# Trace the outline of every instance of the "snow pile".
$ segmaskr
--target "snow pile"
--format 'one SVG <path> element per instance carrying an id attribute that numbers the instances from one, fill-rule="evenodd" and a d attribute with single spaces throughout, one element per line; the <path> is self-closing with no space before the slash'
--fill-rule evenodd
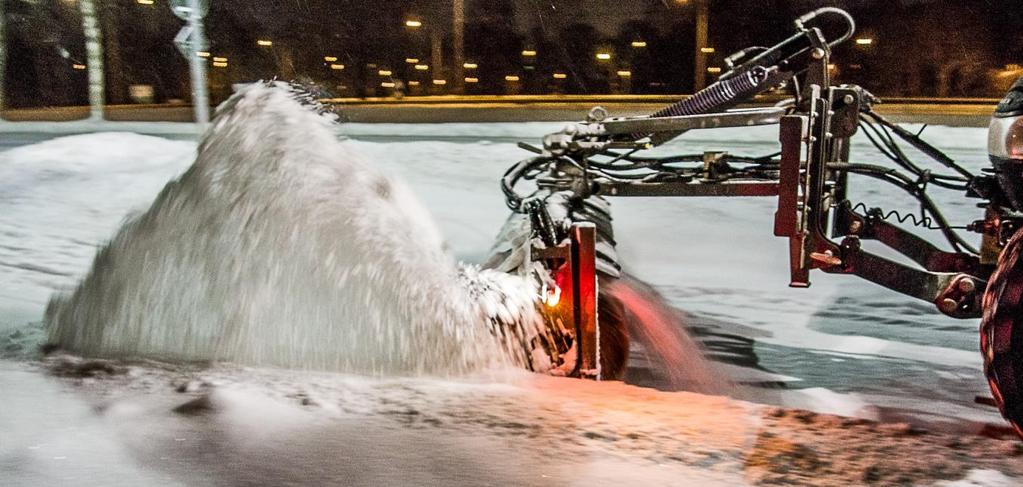
<path id="1" fill-rule="evenodd" d="M 538 323 L 532 298 L 535 292 L 523 279 L 460 267 L 445 251 L 442 238 L 430 215 L 403 184 L 379 173 L 336 139 L 333 121 L 302 104 L 301 94 L 282 82 L 249 87 L 225 103 L 199 148 L 197 161 L 181 178 L 168 184 L 147 212 L 127 221 L 111 242 L 98 252 L 92 269 L 73 293 L 53 297 L 46 312 L 50 339 L 61 347 L 88 355 L 153 357 L 181 360 L 223 360 L 290 367 L 383 373 L 458 373 L 502 362 L 523 365 L 528 361 L 520 344 L 531 339 Z"/>
<path id="2" fill-rule="evenodd" d="M 86 271 L 96 252 L 96 245 L 106 240 L 122 223 L 125 215 L 136 209 L 145 209 L 168 180 L 178 176 L 195 160 L 195 141 L 178 141 L 129 133 L 101 133 L 69 136 L 15 148 L 0 152 L 0 294 L 0 329 L 39 320 L 47 302 L 54 291 L 70 286 Z"/>

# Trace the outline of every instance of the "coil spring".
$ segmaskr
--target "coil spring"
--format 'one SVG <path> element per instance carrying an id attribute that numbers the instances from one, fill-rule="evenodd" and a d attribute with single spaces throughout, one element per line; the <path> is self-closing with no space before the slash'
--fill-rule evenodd
<path id="1" fill-rule="evenodd" d="M 759 65 L 746 72 L 726 80 L 717 82 L 698 92 L 689 98 L 675 103 L 660 110 L 651 115 L 651 118 L 692 115 L 707 113 L 723 108 L 741 96 L 747 95 L 754 91 L 767 77 L 767 70 Z"/>
<path id="2" fill-rule="evenodd" d="M 903 213 L 896 210 L 890 210 L 886 212 L 879 208 L 868 208 L 864 203 L 860 202 L 853 206 L 852 211 L 861 213 L 870 217 L 875 217 L 885 221 L 889 221 L 893 220 L 901 224 L 909 222 L 913 226 L 921 227 L 929 229 L 937 229 L 940 227 L 934 227 L 932 219 L 925 215 L 918 215 L 911 213 Z"/>

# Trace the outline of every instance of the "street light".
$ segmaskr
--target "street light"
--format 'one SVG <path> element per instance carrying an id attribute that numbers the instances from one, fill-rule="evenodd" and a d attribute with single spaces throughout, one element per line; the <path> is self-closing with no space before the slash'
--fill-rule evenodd
<path id="1" fill-rule="evenodd" d="M 607 61 L 611 59 L 611 54 L 609 53 L 604 52 L 600 52 L 596 54 L 596 59 L 603 61 Z"/>
<path id="2" fill-rule="evenodd" d="M 468 62 L 464 63 L 463 64 L 463 68 L 468 69 L 475 69 L 479 66 L 475 63 L 471 63 Z"/>
<path id="3" fill-rule="evenodd" d="M 341 64 L 331 64 L 330 67 L 330 69 L 335 70 L 343 70 L 345 67 L 345 65 Z"/>
<path id="4" fill-rule="evenodd" d="M 857 38 L 855 42 L 856 42 L 857 45 L 864 46 L 868 46 L 873 44 L 873 39 L 871 38 Z"/>
<path id="5" fill-rule="evenodd" d="M 552 75 L 554 79 L 565 79 L 567 78 L 567 74 L 563 73 L 553 73 L 553 75 Z"/>
<path id="6" fill-rule="evenodd" d="M 523 50 L 521 54 L 525 57 L 535 57 L 538 53 L 534 50 Z"/>
<path id="7" fill-rule="evenodd" d="M 647 42 L 639 40 L 637 40 L 631 42 L 631 47 L 636 48 L 642 48 L 647 46 Z"/>
<path id="8" fill-rule="evenodd" d="M 621 77 L 631 77 L 632 73 L 628 70 L 618 70 L 616 74 Z"/>
<path id="9" fill-rule="evenodd" d="M 406 58 L 405 61 L 406 63 L 411 64 L 416 64 L 420 61 L 419 60 L 418 58 Z"/>
<path id="10" fill-rule="evenodd" d="M 701 53 L 710 54 L 714 53 L 716 51 L 715 48 L 711 47 L 701 47 L 700 51 Z"/>
<path id="11" fill-rule="evenodd" d="M 429 70 L 429 66 L 424 64 L 418 64 L 413 67 L 417 70 L 424 71 Z"/>
<path id="12" fill-rule="evenodd" d="M 405 21 L 405 26 L 412 28 L 418 28 L 422 26 L 422 22 L 417 20 L 411 20 L 411 19 Z"/>
<path id="13" fill-rule="evenodd" d="M 272 41 L 263 39 L 259 40 L 256 41 L 257 45 L 263 47 L 270 47 L 273 45 Z"/>
<path id="14" fill-rule="evenodd" d="M 467 83 L 478 83 L 479 79 L 474 77 L 465 77 L 464 80 Z"/>
<path id="15" fill-rule="evenodd" d="M 507 75 L 503 78 L 507 81 L 512 82 L 516 82 L 520 80 L 519 76 L 513 75 Z"/>
<path id="16" fill-rule="evenodd" d="M 335 62 L 339 59 L 335 56 L 324 56 L 324 61 L 327 62 Z"/>
<path id="17" fill-rule="evenodd" d="M 391 76 L 393 71 L 387 70 L 382 69 L 378 71 L 378 74 L 381 76 Z"/>

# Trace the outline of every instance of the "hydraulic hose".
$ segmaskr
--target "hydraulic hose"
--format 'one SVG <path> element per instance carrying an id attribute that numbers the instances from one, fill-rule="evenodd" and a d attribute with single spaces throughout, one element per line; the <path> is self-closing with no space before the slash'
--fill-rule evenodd
<path id="1" fill-rule="evenodd" d="M 833 47 L 849 39 L 854 35 L 856 28 L 855 20 L 849 13 L 842 9 L 835 7 L 822 7 L 807 13 L 795 20 L 796 28 L 805 29 L 804 24 L 817 17 L 823 14 L 833 14 L 841 17 L 847 22 L 847 31 L 842 37 L 828 43 L 828 47 Z"/>

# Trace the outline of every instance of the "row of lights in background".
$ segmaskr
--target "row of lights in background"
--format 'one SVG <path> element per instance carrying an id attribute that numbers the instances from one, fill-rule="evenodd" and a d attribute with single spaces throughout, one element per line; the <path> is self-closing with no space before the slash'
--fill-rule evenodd
<path id="1" fill-rule="evenodd" d="M 336 63 L 338 57 L 332 56 L 325 56 L 324 60 L 330 64 L 330 68 L 334 70 L 343 70 L 345 65 Z M 866 47 L 873 46 L 874 38 L 861 37 L 854 40 L 857 46 Z M 425 71 L 429 69 L 428 65 L 420 64 L 417 58 L 406 58 L 406 62 L 414 65 L 415 69 Z M 404 22 L 405 26 L 413 29 L 422 27 L 422 21 L 415 19 L 409 19 Z M 599 61 L 610 61 L 613 55 L 608 52 L 597 52 L 594 57 Z M 644 48 L 648 46 L 648 42 L 641 40 L 633 40 L 629 45 L 634 48 Z M 266 39 L 257 39 L 256 44 L 261 47 L 273 47 L 273 41 Z M 523 57 L 537 57 L 537 51 L 533 49 L 526 49 L 520 52 Z M 701 47 L 700 52 L 704 54 L 713 54 L 717 51 L 712 47 Z M 154 5 L 155 0 L 135 0 L 139 5 Z M 720 73 L 722 68 L 716 67 L 708 67 L 708 73 Z M 473 63 L 466 63 L 462 66 L 467 69 L 474 69 L 478 66 Z M 85 69 L 84 65 L 75 64 L 73 69 Z M 218 67 L 226 67 L 226 60 L 220 63 L 225 66 L 217 66 L 218 61 L 214 60 L 214 65 Z M 465 80 L 472 83 L 468 80 L 477 78 L 470 77 Z M 563 79 L 556 76 L 557 79 Z"/>
<path id="2" fill-rule="evenodd" d="M 345 70 L 345 65 L 337 62 L 338 58 L 334 56 L 324 56 L 324 60 L 331 70 Z M 429 71 L 429 65 L 419 63 L 419 58 L 405 58 L 406 63 L 413 65 L 415 70 L 424 71 Z M 212 61 L 213 67 L 224 68 L 228 67 L 227 57 L 213 57 Z M 862 37 L 854 40 L 856 45 L 862 47 L 872 46 L 875 40 L 871 38 Z M 612 59 L 612 53 L 604 51 L 595 53 L 596 61 L 607 62 Z M 423 27 L 422 21 L 414 19 L 409 19 L 404 22 L 406 27 L 413 28 Z M 523 57 L 533 58 L 537 56 L 537 51 L 533 49 L 525 49 L 520 52 Z M 648 46 L 647 42 L 642 40 L 633 40 L 629 45 L 634 48 L 644 48 Z M 273 42 L 268 39 L 257 39 L 256 44 L 260 47 L 273 47 Z M 700 52 L 704 54 L 713 54 L 717 51 L 712 47 L 701 47 Z M 631 77 L 631 71 L 625 70 L 620 70 L 615 73 L 624 78 Z M 707 72 L 711 74 L 717 74 L 721 72 L 721 67 L 707 67 Z M 463 78 L 466 83 L 478 83 L 480 78 L 473 76 Z M 154 5 L 155 0 L 135 0 L 139 5 Z M 76 70 L 86 70 L 86 65 L 75 62 L 71 67 Z M 506 75 L 505 80 L 510 82 L 519 81 L 519 75 Z M 463 69 L 475 69 L 479 66 L 475 63 L 463 63 Z M 568 78 L 565 73 L 553 73 L 552 77 L 559 80 Z M 382 76 L 391 76 L 392 71 L 383 69 L 377 72 Z M 443 85 L 447 82 L 442 79 L 434 79 L 432 84 Z M 211 57 L 209 52 L 198 52 L 199 56 L 205 58 Z M 418 85 L 419 81 L 409 81 L 410 85 L 414 86 Z M 834 70 L 835 66 L 831 64 L 828 69 Z M 388 81 L 383 84 L 394 84 Z"/>
<path id="3" fill-rule="evenodd" d="M 324 60 L 331 70 L 344 70 L 346 66 L 337 62 L 338 58 L 334 56 L 324 56 Z M 220 68 L 228 68 L 228 59 L 224 57 L 212 57 L 212 66 Z M 414 65 L 414 69 L 421 71 L 430 70 L 429 65 L 423 64 L 418 64 L 419 60 L 415 58 L 406 58 L 406 62 Z M 610 60 L 612 56 L 608 53 L 597 53 L 596 58 L 602 61 Z M 709 74 L 721 74 L 722 68 L 713 66 L 706 69 Z M 615 73 L 621 77 L 631 77 L 632 73 L 628 70 L 619 70 Z M 1007 65 L 1006 73 L 1014 73 L 1019 71 L 1018 65 Z M 392 76 L 393 71 L 385 69 L 379 69 L 378 76 Z M 551 74 L 554 79 L 566 79 L 568 74 L 556 72 Z M 463 63 L 463 69 L 476 69 L 479 65 L 475 63 Z M 85 70 L 87 65 L 79 63 L 73 63 L 72 68 L 76 70 Z M 205 51 L 199 51 L 196 55 L 202 58 L 210 58 L 211 54 Z M 475 77 L 467 77 L 463 80 L 468 83 L 478 83 L 479 79 Z M 507 75 L 504 80 L 511 81 L 518 81 L 519 77 L 515 75 Z M 828 64 L 828 70 L 837 70 L 836 64 Z M 434 84 L 444 85 L 443 80 L 434 80 Z M 713 53 L 713 48 L 704 48 L 709 50 Z"/>
<path id="4" fill-rule="evenodd" d="M 338 56 L 331 56 L 327 55 L 329 56 L 324 56 L 324 62 L 328 64 L 329 68 L 332 70 L 345 70 L 345 65 L 338 62 Z"/>
<path id="5" fill-rule="evenodd" d="M 207 51 L 199 51 L 195 54 L 201 58 L 211 58 L 213 66 L 219 68 L 228 68 L 228 57 L 213 56 L 211 57 L 211 53 Z"/>
<path id="6" fill-rule="evenodd" d="M 516 82 L 521 81 L 521 76 L 511 74 L 504 76 L 503 80 L 510 82 Z M 617 70 L 616 75 L 623 78 L 631 78 L 632 72 L 628 70 Z M 567 73 L 552 73 L 551 78 L 558 80 L 563 80 L 568 78 Z M 462 79 L 467 83 L 477 83 L 481 80 L 477 77 L 466 77 Z M 448 80 L 442 79 L 434 79 L 430 81 L 435 85 L 446 85 Z M 387 87 L 393 87 L 395 83 L 392 81 L 383 81 L 380 86 Z M 389 77 L 392 73 L 386 69 L 379 71 L 380 76 Z M 407 85 L 414 86 L 419 86 L 422 82 L 415 80 L 410 80 Z"/>

